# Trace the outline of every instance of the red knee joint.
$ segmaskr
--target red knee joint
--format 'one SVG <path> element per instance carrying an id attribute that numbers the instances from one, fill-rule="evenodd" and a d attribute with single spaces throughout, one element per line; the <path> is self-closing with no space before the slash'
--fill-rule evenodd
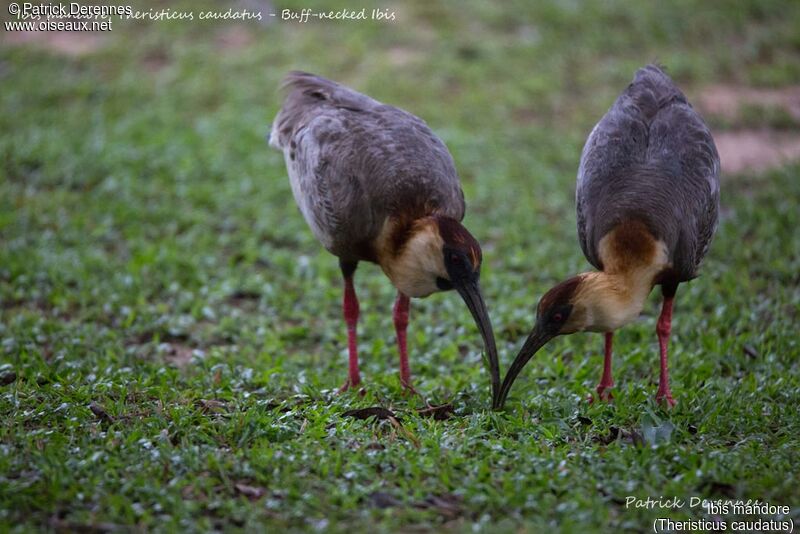
<path id="1" fill-rule="evenodd" d="M 344 307 L 344 311 L 345 319 L 349 322 L 357 322 L 359 315 L 359 303 L 355 300 L 345 302 Z"/>
<path id="2" fill-rule="evenodd" d="M 656 331 L 659 336 L 669 336 L 671 332 L 671 317 L 662 316 L 659 319 L 656 326 Z"/>
<path id="3" fill-rule="evenodd" d="M 354 290 L 351 283 L 348 283 L 345 289 L 343 304 L 343 314 L 348 325 L 353 325 L 357 322 L 359 315 L 359 304 Z"/>
<path id="4" fill-rule="evenodd" d="M 395 327 L 398 328 L 403 329 L 407 327 L 409 322 L 409 314 L 407 310 L 399 310 L 395 306 L 393 317 Z"/>
<path id="5" fill-rule="evenodd" d="M 663 337 L 668 336 L 670 335 L 671 331 L 670 326 L 659 323 L 657 326 L 656 331 L 658 335 Z"/>

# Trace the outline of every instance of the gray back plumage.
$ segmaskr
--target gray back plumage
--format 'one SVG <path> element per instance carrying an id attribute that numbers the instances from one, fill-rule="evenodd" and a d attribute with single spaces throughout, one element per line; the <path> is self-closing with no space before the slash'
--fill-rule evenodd
<path id="1" fill-rule="evenodd" d="M 387 217 L 394 216 L 409 220 L 434 214 L 463 219 L 465 208 L 464 198 L 452 157 L 444 144 L 421 119 L 398 108 L 384 104 L 335 82 L 308 73 L 292 72 L 284 80 L 288 93 L 281 109 L 274 120 L 269 144 L 283 151 L 295 199 L 314 234 L 330 252 L 348 261 L 370 259 L 368 246 L 379 233 Z"/>
<path id="2" fill-rule="evenodd" d="M 649 65 L 637 71 L 632 82 L 592 131 L 584 147 L 578 174 L 576 194 L 578 233 L 584 255 L 597 269 L 603 269 L 598 254 L 599 240 L 624 219 L 643 220 L 655 237 L 664 241 L 678 281 L 692 279 L 708 249 L 718 221 L 720 163 L 716 147 L 707 126 L 670 78 L 657 66 Z"/>

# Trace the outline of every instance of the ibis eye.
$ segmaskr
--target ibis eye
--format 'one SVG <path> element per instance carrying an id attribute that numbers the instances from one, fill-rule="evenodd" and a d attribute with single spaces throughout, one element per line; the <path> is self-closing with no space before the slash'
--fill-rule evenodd
<path id="1" fill-rule="evenodd" d="M 450 256 L 450 260 L 454 263 L 460 263 L 461 261 L 461 257 L 456 254 L 451 254 Z"/>
<path id="2" fill-rule="evenodd" d="M 563 315 L 560 313 L 555 313 L 553 316 L 553 320 L 556 322 L 562 322 L 563 320 Z"/>

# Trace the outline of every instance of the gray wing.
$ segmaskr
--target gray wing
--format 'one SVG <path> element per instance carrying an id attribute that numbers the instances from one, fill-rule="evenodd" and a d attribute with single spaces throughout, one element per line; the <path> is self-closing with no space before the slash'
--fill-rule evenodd
<path id="1" fill-rule="evenodd" d="M 288 95 L 273 124 L 269 144 L 283 151 L 295 199 L 314 234 L 329 251 L 347 260 L 369 259 L 368 246 L 380 231 L 386 218 L 390 216 L 419 217 L 435 213 L 462 220 L 465 209 L 463 194 L 451 155 L 443 143 L 422 120 L 400 109 L 386 105 L 341 85 L 314 75 L 294 72 L 287 77 Z"/>
<path id="2" fill-rule="evenodd" d="M 578 174 L 576 197 L 579 240 L 585 256 L 595 267 L 602 269 L 597 249 L 600 239 L 618 223 L 626 218 L 636 218 L 644 221 L 656 237 L 666 242 L 674 269 L 682 281 L 692 278 L 708 249 L 717 224 L 719 199 L 719 157 L 712 137 L 706 125 L 671 79 L 658 66 L 648 65 L 637 72 L 633 81 L 593 130 L 584 147 Z"/>

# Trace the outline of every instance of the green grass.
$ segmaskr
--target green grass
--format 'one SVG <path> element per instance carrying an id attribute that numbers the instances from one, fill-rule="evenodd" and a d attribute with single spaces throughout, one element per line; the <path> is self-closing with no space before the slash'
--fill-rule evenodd
<path id="1" fill-rule="evenodd" d="M 328 75 L 426 118 L 454 154 L 468 201 L 467 225 L 484 246 L 483 284 L 505 368 L 531 326 L 537 298 L 555 282 L 587 267 L 575 238 L 574 178 L 584 137 L 639 66 L 655 59 L 665 64 L 690 97 L 708 83 L 784 86 L 800 79 L 800 3 L 788 1 L 601 3 L 512 2 L 504 8 L 476 1 L 396 3 L 397 23 L 242 24 L 246 42 L 231 46 L 232 24 L 188 22 L 122 23 L 89 55 L 67 56 L 31 45 L 0 48 L 0 374 L 10 383 L 0 386 L 0 531 L 128 526 L 151 530 L 271 529 L 486 530 L 645 531 L 667 511 L 625 508 L 627 495 L 751 499 L 791 506 L 796 527 L 800 518 L 800 350 L 797 333 L 800 313 L 800 167 L 723 177 L 723 220 L 700 278 L 678 289 L 670 374 L 678 407 L 667 413 L 653 403 L 658 371 L 655 319 L 659 303 L 655 292 L 641 319 L 615 336 L 616 399 L 612 405 L 588 405 L 583 399 L 600 378 L 602 336 L 584 334 L 558 339 L 529 363 L 503 413 L 489 411 L 489 380 L 480 363 L 480 338 L 457 294 L 441 294 L 413 303 L 409 340 L 415 386 L 435 403 L 453 403 L 455 415 L 444 422 L 421 416 L 398 384 L 391 310 L 393 289 L 377 267 L 362 264 L 356 279 L 362 306 L 360 349 L 367 394 L 334 394 L 347 372 L 338 262 L 317 245 L 294 205 L 281 155 L 268 149 L 263 139 L 280 102 L 275 90 L 286 70 L 297 68 Z M 395 410 L 403 425 L 344 417 L 346 410 L 378 405 Z M 317 2 L 288 2 L 277 7 L 348 7 Z M 671 518 L 706 517 L 700 509 L 667 512 Z"/>

